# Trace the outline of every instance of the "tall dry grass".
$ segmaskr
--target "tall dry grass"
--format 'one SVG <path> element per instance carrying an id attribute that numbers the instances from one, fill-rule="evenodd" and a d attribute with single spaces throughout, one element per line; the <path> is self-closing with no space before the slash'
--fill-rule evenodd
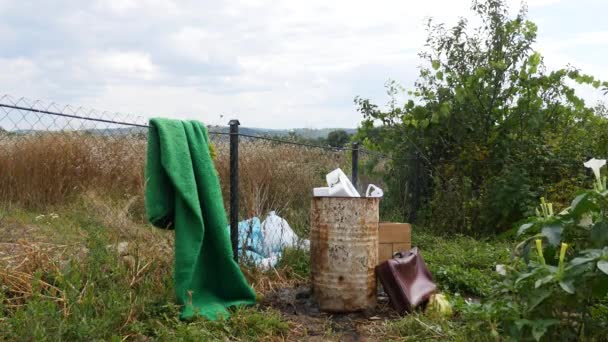
<path id="1" fill-rule="evenodd" d="M 308 212 L 313 187 L 324 186 L 326 174 L 337 167 L 341 167 L 347 170 L 348 160 L 346 154 L 314 148 L 306 148 L 299 146 L 280 144 L 267 141 L 255 140 L 241 141 L 239 148 L 239 187 L 240 217 L 248 217 L 257 216 L 263 219 L 269 211 L 274 210 L 280 215 L 286 218 L 291 225 L 302 233 L 306 232 L 308 220 Z M 220 178 L 227 208 L 230 181 L 229 176 L 229 153 L 219 153 L 215 162 Z M 220 151 L 227 151 L 227 146 L 218 145 Z"/>
<path id="2" fill-rule="evenodd" d="M 145 138 L 132 136 L 104 136 L 65 132 L 18 136 L 0 139 L 0 203 L 16 205 L 31 208 L 43 208 L 49 205 L 60 205 L 78 199 L 85 193 L 95 193 L 101 197 L 124 200 L 131 211 L 140 219 L 144 218 L 143 207 L 144 175 L 146 144 Z M 244 218 L 255 216 L 263 217 L 272 209 L 297 225 L 306 227 L 312 187 L 324 185 L 324 174 L 339 166 L 348 171 L 348 154 L 256 140 L 241 139 L 239 165 L 239 180 L 240 216 Z M 227 141 L 219 140 L 214 143 L 216 154 L 215 164 L 221 183 L 225 208 L 229 210 L 229 146 Z"/>
<path id="3" fill-rule="evenodd" d="M 141 194 L 143 187 L 143 172 L 145 160 L 145 140 L 129 137 L 116 138 L 72 133 L 46 133 L 42 134 L 10 137 L 0 140 L 0 201 L 5 204 L 15 204 L 26 207 L 35 208 L 65 203 L 82 193 L 94 189 L 103 194 L 127 197 Z"/>

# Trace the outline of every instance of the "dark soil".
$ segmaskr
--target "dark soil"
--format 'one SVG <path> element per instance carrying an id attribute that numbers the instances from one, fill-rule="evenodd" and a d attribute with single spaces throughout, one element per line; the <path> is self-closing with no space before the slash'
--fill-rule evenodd
<path id="1" fill-rule="evenodd" d="M 387 321 L 400 318 L 396 311 L 391 308 L 387 296 L 378 296 L 378 304 L 375 309 L 361 312 L 338 314 L 321 312 L 314 300 L 309 286 L 299 286 L 290 288 L 282 288 L 267 294 L 261 304 L 264 307 L 270 307 L 281 312 L 285 319 L 291 322 L 293 326 L 291 339 L 314 341 L 336 340 L 345 341 L 374 341 L 378 339 L 374 337 L 377 328 Z"/>

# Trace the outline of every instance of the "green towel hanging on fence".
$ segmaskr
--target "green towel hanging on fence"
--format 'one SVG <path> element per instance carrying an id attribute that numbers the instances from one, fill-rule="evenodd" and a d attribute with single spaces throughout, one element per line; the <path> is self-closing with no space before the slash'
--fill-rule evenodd
<path id="1" fill-rule="evenodd" d="M 175 229 L 175 267 L 174 274 L 176 293 L 179 304 L 183 306 L 180 318 L 187 319 L 199 314 L 212 320 L 228 314 L 227 307 L 242 305 L 250 305 L 255 303 L 255 294 L 245 279 L 237 263 L 233 260 L 219 180 L 210 155 L 208 132 L 201 122 L 163 119 L 151 119 L 149 129 L 146 174 L 146 208 L 148 220 L 157 227 Z"/>

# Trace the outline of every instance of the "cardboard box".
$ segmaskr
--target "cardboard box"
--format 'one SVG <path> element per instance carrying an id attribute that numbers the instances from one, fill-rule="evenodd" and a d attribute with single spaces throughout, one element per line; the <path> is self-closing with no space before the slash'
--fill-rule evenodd
<path id="1" fill-rule="evenodd" d="M 411 249 L 411 225 L 407 223 L 399 223 L 387 222 L 385 223 L 379 223 L 379 229 L 378 262 L 380 263 L 391 258 L 395 252 Z"/>

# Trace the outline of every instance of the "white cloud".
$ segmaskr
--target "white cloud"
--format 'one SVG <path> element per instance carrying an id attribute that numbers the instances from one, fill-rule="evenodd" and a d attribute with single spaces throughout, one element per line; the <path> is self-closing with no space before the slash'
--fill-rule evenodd
<path id="1" fill-rule="evenodd" d="M 563 36 L 555 37 L 549 37 L 544 41 L 539 42 L 538 46 L 548 51 L 559 51 L 557 50 L 575 52 L 574 49 L 586 46 L 589 47 L 605 47 L 608 43 L 608 31 L 592 31 L 590 32 L 580 32 Z"/>
<path id="2" fill-rule="evenodd" d="M 608 30 L 606 31 L 584 32 L 577 35 L 577 36 L 574 40 L 572 46 L 577 44 L 582 45 L 597 45 L 604 46 L 608 44 Z"/>
<path id="3" fill-rule="evenodd" d="M 200 28 L 186 27 L 175 33 L 170 38 L 176 51 L 176 53 L 192 59 L 198 62 L 202 62 L 206 63 L 210 61 L 210 53 L 211 49 L 215 48 L 213 43 L 217 43 L 209 32 Z"/>
<path id="4" fill-rule="evenodd" d="M 527 2 L 528 6 L 532 8 L 537 7 L 541 7 L 558 4 L 558 3 L 564 1 L 562 0 L 528 0 Z M 512 6 L 515 5 L 519 5 L 523 1 L 511 0 Z"/>
<path id="5" fill-rule="evenodd" d="M 95 9 L 105 10 L 119 15 L 123 15 L 131 13 L 161 15 L 166 15 L 177 14 L 179 11 L 179 7 L 176 2 L 169 0 L 97 0 L 95 4 Z"/>
<path id="6" fill-rule="evenodd" d="M 14 85 L 17 87 L 24 81 L 29 81 L 36 77 L 40 76 L 38 67 L 37 67 L 35 62 L 26 58 L 19 57 L 14 59 L 6 58 L 0 58 L 0 64 L 3 70 L 0 74 L 0 84 L 7 86 Z"/>
<path id="7" fill-rule="evenodd" d="M 120 78 L 127 78 L 143 80 L 152 80 L 158 77 L 159 73 L 158 66 L 152 63 L 150 56 L 148 54 L 137 52 L 128 52 L 113 51 L 109 52 L 95 52 L 90 55 L 90 62 L 93 68 L 98 74 L 105 75 L 113 75 Z"/>
<path id="8" fill-rule="evenodd" d="M 119 13 L 123 13 L 129 10 L 135 9 L 137 6 L 137 0 L 101 0 L 97 1 L 97 5 L 101 8 L 107 9 Z"/>
<path id="9" fill-rule="evenodd" d="M 283 1 L 269 0 L 225 1 L 207 2 L 192 0 L 99 0 L 92 2 L 72 0 L 32 3 L 0 0 L 0 71 L 0 87 L 18 96 L 28 96 L 123 112 L 181 117 L 193 117 L 213 123 L 222 114 L 227 117 L 238 117 L 245 126 L 290 127 L 356 126 L 361 118 L 354 109 L 353 99 L 357 94 L 385 103 L 383 84 L 390 77 L 409 87 L 414 83 L 420 61 L 417 55 L 425 41 L 424 21 L 430 16 L 449 25 L 455 23 L 459 16 L 470 16 L 470 0 L 428 0 L 420 2 L 389 0 L 380 2 L 336 0 Z M 545 56 L 553 65 L 571 59 L 580 60 L 582 55 L 562 43 L 606 44 L 606 35 L 599 25 L 595 30 L 581 29 L 565 37 L 546 37 Z M 565 6 L 566 2 L 557 0 L 529 0 L 532 19 L 550 25 L 563 20 L 561 15 L 545 15 L 546 10 Z M 605 68 L 606 62 L 602 59 L 583 61 L 595 69 Z M 519 9 L 519 0 L 507 0 L 513 12 Z M 579 0 L 582 5 L 593 0 Z"/>

